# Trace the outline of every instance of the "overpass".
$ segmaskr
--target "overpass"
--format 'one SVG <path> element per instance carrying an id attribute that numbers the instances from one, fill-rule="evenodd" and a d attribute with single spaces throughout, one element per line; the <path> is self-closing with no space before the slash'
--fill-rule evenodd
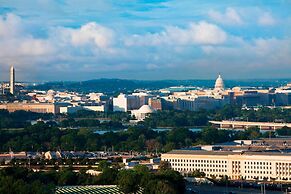
<path id="1" fill-rule="evenodd" d="M 223 129 L 247 129 L 251 127 L 257 127 L 261 130 L 273 130 L 280 129 L 283 127 L 287 127 L 291 128 L 291 123 L 283 123 L 265 122 L 257 122 L 239 121 L 235 121 L 224 120 L 220 121 L 209 121 L 212 125 L 218 128 Z"/>

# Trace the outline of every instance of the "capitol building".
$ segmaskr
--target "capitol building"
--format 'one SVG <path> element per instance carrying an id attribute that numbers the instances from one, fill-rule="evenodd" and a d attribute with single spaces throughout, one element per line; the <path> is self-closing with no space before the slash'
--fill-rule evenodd
<path id="1" fill-rule="evenodd" d="M 224 83 L 222 78 L 220 74 L 219 75 L 217 79 L 216 78 L 215 86 L 214 90 L 220 91 L 218 90 L 224 90 Z"/>

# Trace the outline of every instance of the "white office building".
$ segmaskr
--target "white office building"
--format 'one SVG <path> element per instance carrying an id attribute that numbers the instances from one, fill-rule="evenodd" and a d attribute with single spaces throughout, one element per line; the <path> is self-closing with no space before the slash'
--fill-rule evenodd
<path id="1" fill-rule="evenodd" d="M 121 94 L 114 98 L 113 99 L 113 111 L 117 111 L 126 112 L 130 110 L 132 110 L 140 108 L 140 100 L 138 96 L 132 95 Z"/>
<path id="2" fill-rule="evenodd" d="M 291 153 L 269 152 L 253 152 L 217 151 L 193 150 L 174 150 L 161 155 L 162 161 L 169 161 L 171 168 L 183 174 L 188 174 L 196 170 L 198 170 L 205 173 L 207 177 L 220 177 L 227 176 L 233 180 L 257 180 L 282 181 L 291 182 Z"/>

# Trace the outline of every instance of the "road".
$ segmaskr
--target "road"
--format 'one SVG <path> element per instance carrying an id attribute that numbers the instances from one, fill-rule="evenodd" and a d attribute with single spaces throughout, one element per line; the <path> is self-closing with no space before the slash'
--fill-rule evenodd
<path id="1" fill-rule="evenodd" d="M 210 185 L 188 185 L 187 188 L 191 188 L 199 194 L 227 194 L 231 192 L 235 194 L 260 194 L 262 193 L 260 189 L 243 188 L 231 187 L 222 187 Z M 266 194 L 283 194 L 287 192 L 276 191 L 272 191 L 266 190 Z"/>

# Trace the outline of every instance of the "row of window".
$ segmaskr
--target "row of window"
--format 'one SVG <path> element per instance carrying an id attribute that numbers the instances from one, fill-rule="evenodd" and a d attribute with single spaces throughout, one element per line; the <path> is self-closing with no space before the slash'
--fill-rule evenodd
<path id="1" fill-rule="evenodd" d="M 240 174 L 241 171 L 239 170 L 233 170 L 233 172 L 232 170 L 233 174 Z"/>
<path id="2" fill-rule="evenodd" d="M 227 165 L 216 165 L 212 164 L 214 165 L 210 164 L 192 164 L 178 163 L 169 163 L 173 166 L 190 166 L 191 168 L 191 166 L 195 167 L 193 166 L 198 167 L 212 167 L 223 168 L 227 168 Z"/>
<path id="3" fill-rule="evenodd" d="M 246 170 L 245 173 L 250 173 L 253 174 L 251 173 L 260 174 L 272 174 L 271 171 L 252 171 Z"/>
<path id="4" fill-rule="evenodd" d="M 270 165 L 273 163 L 269 162 L 259 162 L 255 161 L 257 162 L 244 162 L 245 166 L 246 164 L 251 165 Z"/>
<path id="5" fill-rule="evenodd" d="M 279 177 L 275 178 L 273 177 L 259 176 L 245 176 L 242 178 L 247 179 L 254 179 L 265 180 L 263 179 L 272 180 L 272 179 L 275 180 L 291 180 L 291 177 L 285 177 L 281 178 Z"/>
<path id="6" fill-rule="evenodd" d="M 285 165 L 276 165 L 276 170 L 278 170 L 282 171 L 287 170 L 287 171 L 291 170 L 291 166 Z"/>
<path id="7" fill-rule="evenodd" d="M 284 172 L 280 171 L 276 171 L 276 174 L 279 175 L 290 175 L 290 172 L 282 171 Z"/>
<path id="8" fill-rule="evenodd" d="M 225 163 L 226 165 L 227 161 L 225 160 L 199 160 L 195 159 L 197 160 L 183 159 L 164 159 L 165 161 L 172 162 L 185 162 L 190 163 L 188 162 L 197 163 Z M 250 161 L 246 161 L 243 163 L 247 166 L 248 165 L 256 165 L 256 166 L 260 165 L 264 165 L 264 166 L 268 165 L 272 165 L 272 163 L 270 162 L 266 162 Z M 232 161 L 232 164 L 236 165 L 240 165 L 241 163 L 241 161 Z M 276 165 L 291 165 L 291 163 L 276 163 Z"/>
<path id="9" fill-rule="evenodd" d="M 241 168 L 240 167 L 240 165 L 232 165 L 232 168 L 235 169 Z"/>
<path id="10" fill-rule="evenodd" d="M 291 163 L 276 163 L 276 166 L 291 166 Z"/>
<path id="11" fill-rule="evenodd" d="M 245 169 L 270 169 L 271 171 L 272 168 L 268 166 L 245 166 Z"/>
<path id="12" fill-rule="evenodd" d="M 291 170 L 291 168 L 289 167 L 276 167 L 277 170 Z"/>
<path id="13" fill-rule="evenodd" d="M 172 162 L 185 162 L 200 163 L 219 163 L 217 164 L 222 163 L 227 163 L 227 161 L 217 160 L 196 160 L 180 159 L 164 159 L 165 161 Z"/>
<path id="14" fill-rule="evenodd" d="M 192 171 L 198 170 L 202 172 L 222 172 L 226 173 L 228 171 L 225 169 L 202 169 L 196 168 L 198 169 L 190 168 L 177 168 L 179 167 L 175 168 L 175 166 L 173 169 L 181 172 L 182 171 L 186 172 L 185 171 L 191 172 Z"/>

